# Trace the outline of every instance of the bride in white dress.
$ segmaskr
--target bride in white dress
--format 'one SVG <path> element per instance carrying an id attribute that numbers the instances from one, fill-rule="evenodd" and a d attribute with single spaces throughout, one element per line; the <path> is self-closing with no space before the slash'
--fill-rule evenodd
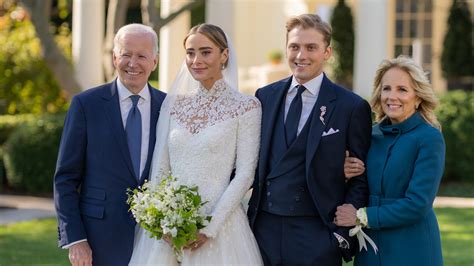
<path id="1" fill-rule="evenodd" d="M 190 244 L 190 249 L 185 249 L 181 265 L 261 265 L 262 261 L 257 244 L 249 226 L 241 201 L 253 182 L 257 162 L 260 139 L 261 107 L 259 101 L 253 97 L 243 95 L 237 91 L 237 67 L 235 55 L 224 33 L 219 27 L 209 24 L 201 24 L 191 29 L 184 41 L 186 52 L 186 59 L 162 107 L 158 124 L 156 145 L 152 162 L 153 166 L 150 176 L 153 182 L 159 182 L 159 178 L 170 171 L 182 184 L 199 187 L 199 192 L 204 201 L 209 201 L 205 206 L 206 214 L 213 216 L 206 228 L 201 229 L 196 242 Z M 179 265 L 170 245 L 162 240 L 151 239 L 146 231 L 141 228 L 136 235 L 133 254 L 129 265 Z M 229 179 L 234 168 L 236 177 Z"/>

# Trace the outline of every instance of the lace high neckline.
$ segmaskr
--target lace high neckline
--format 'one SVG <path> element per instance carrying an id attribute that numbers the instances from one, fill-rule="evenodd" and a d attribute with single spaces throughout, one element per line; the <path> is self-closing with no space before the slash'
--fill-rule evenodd
<path id="1" fill-rule="evenodd" d="M 245 95 L 239 93 L 229 88 L 226 82 L 222 78 L 214 83 L 213 87 L 209 91 L 200 85 L 197 89 L 197 94 L 191 95 L 178 98 L 174 103 L 170 111 L 171 117 L 180 124 L 187 128 L 191 134 L 197 134 L 206 128 L 227 120 L 233 119 L 244 113 L 256 108 L 260 106 L 257 100 Z"/>
<path id="2" fill-rule="evenodd" d="M 216 80 L 211 89 L 208 89 L 204 87 L 200 82 L 199 84 L 198 91 L 198 95 L 203 95 L 201 96 L 209 97 L 214 96 L 219 94 L 226 89 L 227 85 L 223 78 L 218 80 Z"/>

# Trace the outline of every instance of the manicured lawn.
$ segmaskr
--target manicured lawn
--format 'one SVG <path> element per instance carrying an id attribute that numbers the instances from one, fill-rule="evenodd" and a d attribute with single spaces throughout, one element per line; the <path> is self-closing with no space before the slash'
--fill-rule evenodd
<path id="1" fill-rule="evenodd" d="M 444 261 L 444 265 L 449 266 L 470 266 L 474 265 L 474 209 L 446 208 L 436 208 L 435 210 L 439 223 L 441 234 L 443 253 Z M 352 265 L 352 262 L 344 264 L 344 266 L 348 266 Z"/>
<path id="2" fill-rule="evenodd" d="M 67 251 L 57 248 L 57 240 L 56 219 L 45 219 L 26 222 L 22 222 L 5 226 L 0 226 L 0 266 L 21 265 L 70 265 L 67 256 Z"/>
<path id="3" fill-rule="evenodd" d="M 445 264 L 447 266 L 451 265 L 456 266 L 470 266 L 474 265 L 474 209 L 437 208 L 435 211 L 440 225 L 443 253 Z"/>
<path id="4" fill-rule="evenodd" d="M 18 223 L 6 226 L 0 226 L 0 266 L 13 265 L 69 265 L 67 257 L 67 251 L 58 249 L 57 244 L 56 219 L 45 219 Z M 437 208 L 436 212 L 440 225 L 445 265 L 450 266 L 470 266 L 474 264 L 474 209 Z M 353 264 L 348 262 L 347 266 Z"/>

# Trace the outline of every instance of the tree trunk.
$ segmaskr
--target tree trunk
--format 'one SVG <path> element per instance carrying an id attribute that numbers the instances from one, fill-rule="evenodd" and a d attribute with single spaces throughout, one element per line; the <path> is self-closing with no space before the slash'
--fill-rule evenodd
<path id="1" fill-rule="evenodd" d="M 51 4 L 51 0 L 19 0 L 28 11 L 35 28 L 38 37 L 42 45 L 42 54 L 46 63 L 53 73 L 66 97 L 70 99 L 74 95 L 81 91 L 81 87 L 75 78 L 73 69 L 71 64 L 64 55 L 55 42 L 53 36 L 49 31 L 49 23 Z M 116 32 L 119 28 L 125 24 L 128 5 L 129 0 L 109 0 L 109 5 L 107 17 L 106 35 L 104 41 L 103 54 L 104 58 L 103 62 L 105 78 L 110 81 L 114 76 L 114 69 L 112 59 L 113 40 Z M 159 34 L 161 28 L 185 11 L 191 10 L 205 3 L 205 0 L 194 0 L 185 5 L 165 18 L 161 18 L 158 14 L 155 0 L 142 0 L 141 4 L 143 23 L 152 27 Z"/>
<path id="2" fill-rule="evenodd" d="M 155 31 L 159 34 L 161 28 L 185 11 L 192 10 L 204 4 L 206 0 L 197 0 L 191 1 L 174 12 L 168 15 L 167 17 L 163 18 L 157 15 L 152 15 L 152 13 L 143 15 L 143 13 L 152 10 L 156 10 L 155 1 L 151 0 L 142 0 L 142 17 L 143 19 L 146 15 L 149 19 L 149 25 L 153 27 Z M 146 8 L 144 7 L 146 4 Z"/>
<path id="3" fill-rule="evenodd" d="M 103 55 L 103 63 L 105 78 L 108 82 L 113 79 L 115 70 L 113 65 L 112 56 L 112 52 L 114 44 L 113 41 L 115 34 L 121 26 L 122 27 L 125 23 L 128 4 L 128 0 L 110 0 L 109 3 L 107 17 L 106 34 L 104 42 Z"/>
<path id="4" fill-rule="evenodd" d="M 75 78 L 72 66 L 59 48 L 49 30 L 49 23 L 51 4 L 51 0 L 43 0 L 39 1 L 35 0 L 21 0 L 20 3 L 22 3 L 29 13 L 36 32 L 37 37 L 40 39 L 42 50 L 41 50 L 43 58 L 55 77 L 66 97 L 69 99 L 80 91 L 81 87 Z"/>
<path id="5" fill-rule="evenodd" d="M 154 0 L 142 0 L 141 3 L 141 8 L 142 20 L 143 24 L 150 26 L 154 29 L 154 22 L 155 18 L 159 17 L 158 10 L 158 9 L 155 4 L 157 2 Z M 159 32 L 156 33 L 159 34 Z"/>

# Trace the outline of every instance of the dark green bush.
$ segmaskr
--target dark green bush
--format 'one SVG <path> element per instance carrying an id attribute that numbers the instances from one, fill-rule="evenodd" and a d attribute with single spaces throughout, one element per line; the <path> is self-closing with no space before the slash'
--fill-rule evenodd
<path id="1" fill-rule="evenodd" d="M 441 67 L 443 71 L 443 74 L 449 81 L 456 78 L 474 76 L 474 55 L 473 51 L 474 47 L 472 31 L 472 22 L 469 5 L 472 4 L 472 1 L 460 0 L 453 0 L 449 15 L 447 22 L 447 29 L 443 44 L 443 48 L 441 56 Z"/>
<path id="2" fill-rule="evenodd" d="M 334 48 L 333 51 L 334 58 L 336 59 L 333 65 L 335 79 L 339 83 L 348 88 L 352 88 L 352 83 L 354 59 L 354 44 L 355 40 L 354 33 L 353 18 L 351 8 L 346 4 L 344 0 L 339 0 L 333 11 L 331 19 L 331 24 L 333 31 L 331 43 Z"/>
<path id="3" fill-rule="evenodd" d="M 35 116 L 31 114 L 26 114 L 22 115 L 4 115 L 0 116 L 0 146 L 4 144 L 8 138 L 15 128 L 24 123 L 32 120 L 35 119 Z"/>
<path id="4" fill-rule="evenodd" d="M 9 186 L 17 191 L 22 191 L 30 193 L 51 193 L 53 178 L 64 118 L 63 114 L 38 116 L 37 119 L 33 119 L 18 126 L 12 133 L 4 145 L 4 160 L 8 182 Z"/>
<path id="5" fill-rule="evenodd" d="M 442 130 L 446 143 L 446 164 L 444 181 L 465 181 L 474 182 L 474 131 L 474 92 L 468 92 L 460 90 L 456 90 L 445 93 L 440 99 L 440 106 L 437 111 L 438 118 L 442 126 Z"/>
<path id="6" fill-rule="evenodd" d="M 28 121 L 32 121 L 36 116 L 29 114 L 23 115 L 6 115 L 0 116 L 0 191 L 1 191 L 7 188 L 6 170 L 4 164 L 4 153 L 2 146 L 6 141 L 15 128 L 24 123 Z"/>
<path id="7" fill-rule="evenodd" d="M 4 153 L 2 148 L 0 146 L 0 192 L 4 190 L 5 188 L 6 182 L 7 184 L 6 180 L 5 167 L 4 168 L 3 155 Z"/>

